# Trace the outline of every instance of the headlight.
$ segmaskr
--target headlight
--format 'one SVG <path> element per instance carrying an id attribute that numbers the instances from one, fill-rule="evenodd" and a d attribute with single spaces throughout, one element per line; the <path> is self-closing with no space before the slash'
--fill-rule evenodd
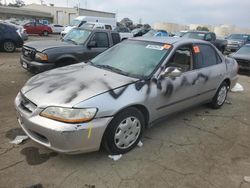
<path id="1" fill-rule="evenodd" d="M 48 58 L 47 54 L 42 53 L 38 52 L 37 52 L 35 56 L 35 58 L 39 60 L 46 61 L 48 60 Z"/>
<path id="2" fill-rule="evenodd" d="M 41 116 L 58 121 L 69 123 L 79 123 L 91 121 L 95 116 L 97 111 L 97 109 L 95 108 L 79 109 L 75 108 L 54 107 L 48 107 L 40 113 Z"/>

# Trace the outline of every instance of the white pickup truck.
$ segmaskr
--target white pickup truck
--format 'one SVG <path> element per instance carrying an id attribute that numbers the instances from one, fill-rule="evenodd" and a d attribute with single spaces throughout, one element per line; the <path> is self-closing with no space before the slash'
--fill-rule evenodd
<path id="1" fill-rule="evenodd" d="M 118 32 L 119 32 L 121 40 L 121 41 L 126 39 L 131 38 L 133 37 L 133 33 L 130 33 L 132 32 L 128 29 L 130 28 L 122 27 L 118 27 L 114 30 Z"/>

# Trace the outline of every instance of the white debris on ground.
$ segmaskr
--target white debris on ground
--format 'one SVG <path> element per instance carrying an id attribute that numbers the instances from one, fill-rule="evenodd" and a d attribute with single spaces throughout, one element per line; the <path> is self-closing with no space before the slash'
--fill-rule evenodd
<path id="1" fill-rule="evenodd" d="M 29 137 L 25 135 L 18 135 L 20 136 L 15 136 L 17 137 L 13 140 L 9 142 L 12 144 L 16 144 L 17 145 L 28 139 Z"/>
<path id="2" fill-rule="evenodd" d="M 242 85 L 238 83 L 236 83 L 236 85 L 230 90 L 233 92 L 240 92 L 244 91 L 244 89 Z"/>
<path id="3" fill-rule="evenodd" d="M 244 182 L 245 181 L 250 183 L 250 176 L 244 176 L 243 180 L 244 178 Z"/>
<path id="4" fill-rule="evenodd" d="M 122 156 L 122 154 L 118 155 L 108 155 L 109 158 L 115 161 L 119 160 Z"/>
<path id="5" fill-rule="evenodd" d="M 138 147 L 142 147 L 143 145 L 143 144 L 140 140 L 137 145 Z"/>

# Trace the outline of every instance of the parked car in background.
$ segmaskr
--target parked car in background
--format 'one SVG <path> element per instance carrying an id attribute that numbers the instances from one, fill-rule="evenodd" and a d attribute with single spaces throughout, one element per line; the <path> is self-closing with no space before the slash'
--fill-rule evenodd
<path id="1" fill-rule="evenodd" d="M 103 23 L 107 25 L 111 25 L 112 28 L 115 28 L 116 26 L 116 18 L 97 17 L 91 16 L 80 16 L 78 17 L 77 17 L 71 21 L 71 23 L 67 26 L 65 28 L 61 33 L 62 36 L 66 35 L 70 30 L 74 28 L 81 27 L 83 24 L 88 23 Z"/>
<path id="2" fill-rule="evenodd" d="M 86 62 L 90 60 L 107 49 L 116 44 L 120 42 L 120 37 L 119 33 L 110 30 L 106 30 L 94 29 L 95 30 L 79 28 L 74 28 L 60 41 L 54 41 L 50 40 L 46 41 L 38 41 L 26 43 L 23 47 L 21 56 L 20 61 L 23 68 L 31 72 L 36 73 L 48 70 L 54 68 L 64 66 L 81 62 L 85 61 Z"/>
<path id="3" fill-rule="evenodd" d="M 231 57 L 235 59 L 239 65 L 239 69 L 242 70 L 250 71 L 250 44 L 246 44 L 237 51 L 236 52 L 229 55 Z"/>
<path id="4" fill-rule="evenodd" d="M 0 22 L 0 45 L 1 49 L 2 49 L 7 52 L 13 52 L 17 49 L 15 48 L 21 48 L 23 45 L 23 40 L 20 27 L 14 26 L 16 25 Z"/>
<path id="5" fill-rule="evenodd" d="M 180 31 L 173 34 L 175 35 L 172 37 L 182 37 L 185 33 L 189 32 L 186 30 L 182 30 L 184 31 Z"/>
<path id="6" fill-rule="evenodd" d="M 137 28 L 131 31 L 134 37 L 142 36 L 147 33 L 150 29 L 145 28 L 141 27 L 143 28 Z"/>
<path id="7" fill-rule="evenodd" d="M 147 33 L 142 36 L 147 37 L 157 37 L 166 36 L 164 37 L 168 36 L 168 32 L 164 30 L 157 30 L 151 29 L 151 30 L 147 32 Z"/>
<path id="8" fill-rule="evenodd" d="M 226 51 L 230 52 L 234 52 L 236 51 L 244 45 L 248 43 L 250 43 L 250 35 L 244 34 L 231 34 L 227 39 L 228 43 L 226 47 Z"/>
<path id="9" fill-rule="evenodd" d="M 89 22 L 87 23 L 82 24 L 79 28 L 94 29 L 102 29 L 113 30 L 112 26 L 108 24 L 104 23 Z"/>
<path id="10" fill-rule="evenodd" d="M 42 24 L 37 22 L 30 22 L 23 25 L 23 27 L 27 30 L 25 31 L 29 34 L 37 34 L 45 36 L 47 36 L 52 33 L 52 31 L 51 27 L 50 27 L 47 25 Z"/>
<path id="11" fill-rule="evenodd" d="M 189 31 L 187 32 L 181 37 L 186 38 L 190 38 L 203 40 L 211 42 L 211 43 L 217 47 L 217 49 L 219 49 L 223 54 L 225 50 L 227 45 L 227 40 L 223 40 L 219 39 L 216 38 L 216 34 L 212 32 L 202 31 Z"/>
<path id="12" fill-rule="evenodd" d="M 126 27 L 116 27 L 114 30 L 118 32 L 119 32 L 121 39 L 122 40 L 129 39 L 127 38 L 132 38 L 134 36 L 133 33 L 131 33 L 130 29 Z"/>
<path id="13" fill-rule="evenodd" d="M 19 25 L 15 22 L 3 21 L 3 23 L 6 23 L 15 27 L 19 28 L 19 33 L 20 33 L 22 38 L 24 41 L 28 40 L 28 35 L 26 31 L 26 29 L 23 29 L 25 28 L 21 25 Z"/>
<path id="14" fill-rule="evenodd" d="M 208 103 L 213 108 L 220 108 L 225 102 L 229 89 L 233 87 L 237 80 L 237 63 L 234 59 L 225 57 L 210 43 L 206 41 L 163 37 L 142 38 L 144 37 L 125 40 L 99 55 L 86 64 L 82 63 L 41 73 L 31 78 L 20 91 L 15 100 L 15 105 L 20 126 L 31 139 L 49 148 L 58 152 L 74 154 L 99 150 L 101 144 L 112 154 L 123 154 L 134 148 L 142 138 L 145 129 L 155 124 L 158 120 L 178 111 L 197 105 Z"/>
<path id="15" fill-rule="evenodd" d="M 57 24 L 50 24 L 49 26 L 51 27 L 52 31 L 52 33 L 59 34 L 64 30 L 64 26 Z"/>

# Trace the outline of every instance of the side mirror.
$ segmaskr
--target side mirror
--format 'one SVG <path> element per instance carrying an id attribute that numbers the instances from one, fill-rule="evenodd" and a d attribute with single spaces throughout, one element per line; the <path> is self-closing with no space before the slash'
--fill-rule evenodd
<path id="1" fill-rule="evenodd" d="M 164 72 L 163 71 L 162 76 L 167 77 L 177 77 L 181 76 L 182 72 L 180 69 L 181 68 L 173 67 L 170 67 L 166 68 Z"/>
<path id="2" fill-rule="evenodd" d="M 207 38 L 204 40 L 208 41 L 212 41 L 212 38 Z"/>
<path id="3" fill-rule="evenodd" d="M 95 41 L 90 41 L 87 46 L 88 48 L 92 48 L 97 46 L 97 42 Z"/>

